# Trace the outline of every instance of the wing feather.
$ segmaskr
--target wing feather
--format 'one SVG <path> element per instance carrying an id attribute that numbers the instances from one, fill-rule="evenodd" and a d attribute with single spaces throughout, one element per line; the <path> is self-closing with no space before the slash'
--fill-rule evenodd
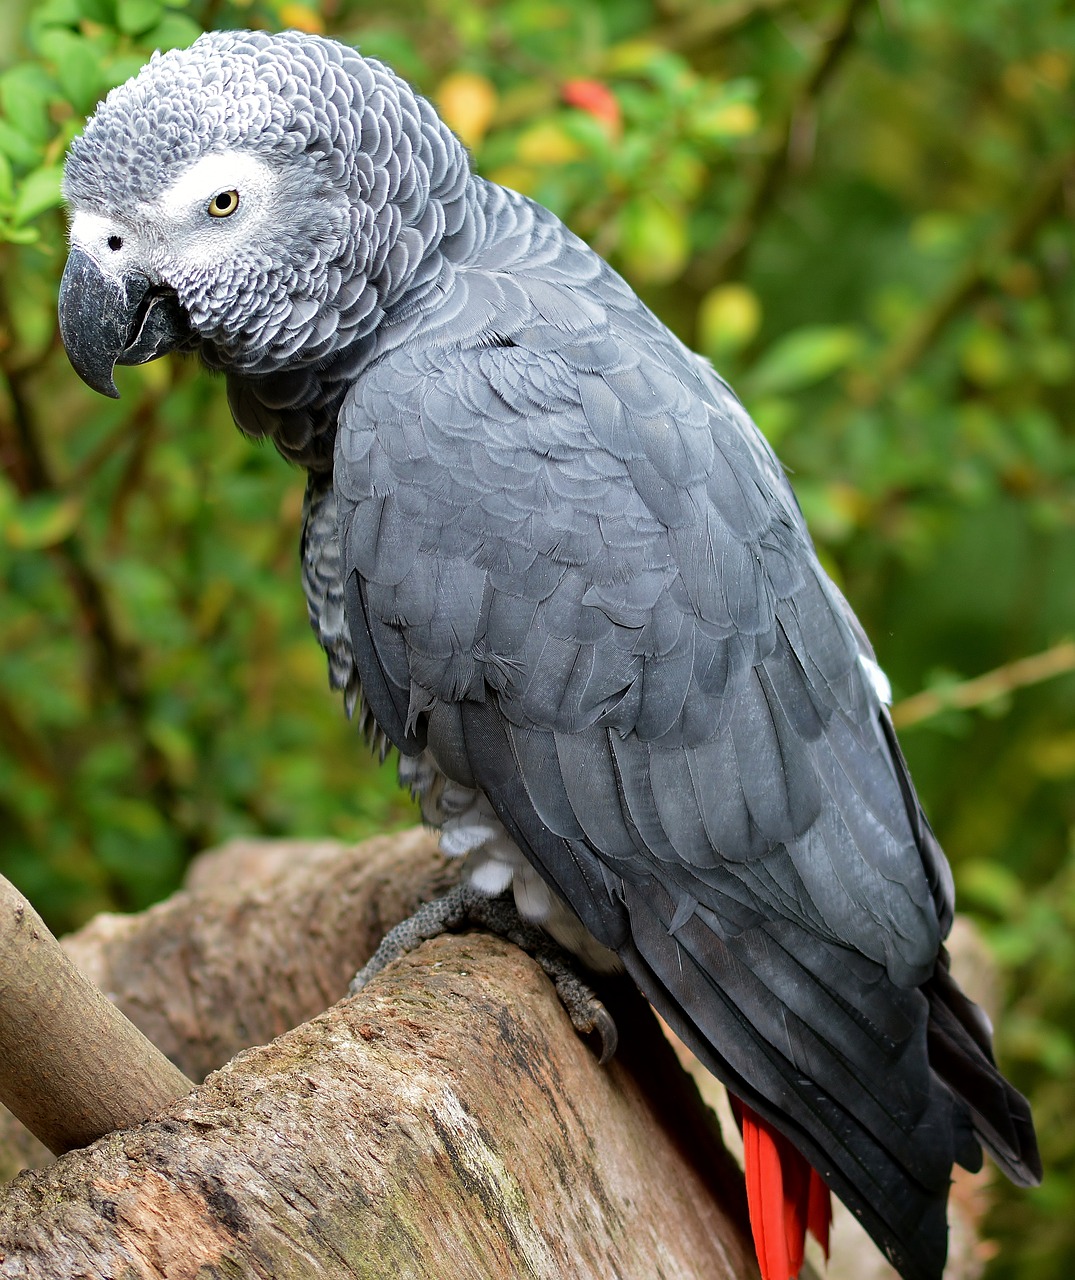
<path id="1" fill-rule="evenodd" d="M 977 1130 L 1014 1169 L 1033 1169 L 1026 1118 L 1002 1087 L 971 1017 L 946 989 L 925 995 L 951 915 L 951 874 L 921 812 L 886 714 L 862 664 L 873 655 L 845 601 L 823 573 L 779 464 L 727 387 L 653 319 L 618 278 L 529 204 L 518 205 L 535 258 L 512 266 L 501 239 L 489 280 L 461 271 L 440 312 L 370 366 L 341 408 L 335 474 L 349 621 L 363 689 L 382 728 L 409 753 L 425 738 L 453 777 L 473 778 L 529 861 L 602 945 L 615 949 L 649 998 L 699 1057 L 758 1113 L 789 1136 L 911 1278 L 937 1277 L 944 1254 L 944 1207 L 952 1158 L 974 1163 Z M 959 1099 L 953 1065 L 974 1059 L 979 1076 L 969 1102 Z M 940 1011 L 929 1042 L 948 1065 L 944 1079 L 929 1067 L 926 1031 L 931 1001 Z"/>

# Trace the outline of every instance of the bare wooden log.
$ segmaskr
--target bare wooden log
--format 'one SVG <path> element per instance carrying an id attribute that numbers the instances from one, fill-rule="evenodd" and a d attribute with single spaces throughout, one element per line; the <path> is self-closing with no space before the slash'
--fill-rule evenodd
<path id="1" fill-rule="evenodd" d="M 201 855 L 192 865 L 186 889 L 138 916 L 102 915 L 60 943 L 74 962 L 144 1033 L 192 1078 L 200 1080 L 243 1048 L 264 1042 L 322 1011 L 345 993 L 350 977 L 363 964 L 388 928 L 451 884 L 459 870 L 438 852 L 435 838 L 420 828 L 354 846 L 331 841 L 236 841 Z M 0 1183 L 9 1179 L 20 1169 L 48 1164 L 49 1152 L 0 1105 Z"/>
<path id="2" fill-rule="evenodd" d="M 84 1146 L 110 1131 L 138 1124 L 190 1090 L 192 1083 L 77 970 L 28 901 L 5 879 L 0 876 L 0 1100 L 55 1154 Z"/>
<path id="3" fill-rule="evenodd" d="M 384 932 L 422 900 L 442 892 L 455 874 L 427 833 L 415 830 L 354 847 L 326 841 L 235 842 L 196 860 L 186 891 L 140 916 L 103 916 L 64 944 L 86 969 L 193 1074 L 201 1075 L 253 1041 L 264 1041 L 320 1011 L 338 996 Z M 695 1095 L 669 1063 L 667 1048 L 654 1038 L 649 1019 L 628 1001 L 616 1014 L 626 1044 L 607 1084 L 646 1097 L 641 1126 L 653 1125 L 653 1133 L 630 1138 L 641 1184 L 657 1178 L 682 1181 L 682 1174 L 648 1162 L 649 1142 L 665 1143 L 706 1187 L 708 1195 L 742 1236 L 742 1183 L 715 1140 Z M 153 1131 L 183 1134 L 164 1148 L 122 1139 L 129 1180 L 157 1186 L 172 1154 L 180 1160 L 193 1133 L 218 1143 L 218 1120 L 191 1111 L 183 1128 Z M 979 1274 L 983 1248 L 977 1233 L 981 1179 L 960 1179 L 952 1205 L 953 1246 L 947 1275 L 965 1280 Z M 34 1231 L 83 1230 L 101 1189 L 81 1165 L 81 1172 L 39 1185 L 42 1205 L 65 1201 L 69 1217 L 37 1219 Z M 514 1078 L 532 1080 L 516 1051 L 491 1056 L 481 1045 L 471 1055 L 470 1072 L 492 1099 L 500 1096 L 516 1121 L 527 1098 L 511 1088 Z M 132 1275 L 194 1275 L 201 1261 L 184 1271 L 178 1260 L 189 1259 L 189 1247 L 179 1239 L 189 1226 L 188 1216 L 168 1217 L 172 1199 L 150 1200 L 144 1210 L 155 1215 L 157 1244 L 168 1261 L 154 1271 L 133 1270 Z M 842 1221 L 835 1235 L 831 1275 L 892 1275 L 865 1236 L 856 1239 L 855 1222 Z M 415 991 L 399 1006 L 418 1047 L 442 1031 L 444 1006 Z M 12 1120 L 7 1130 L 0 1122 L 0 1180 L 21 1166 L 40 1164 L 44 1149 L 35 1153 L 32 1139 Z M 255 1074 L 268 1078 L 264 1088 L 247 1080 L 242 1106 L 276 1107 L 275 1092 L 284 1087 L 281 1061 L 257 1056 Z M 512 1020 L 512 1005 L 530 998 L 505 974 L 508 1013 L 499 1012 L 497 988 L 481 988 L 485 1003 L 472 1006 L 473 1019 Z M 681 1229 L 660 1200 L 637 1207 L 644 1231 L 655 1238 Z M 16 1275 L 67 1274 L 57 1260 L 19 1252 Z M 435 1276 L 517 1274 L 498 1270 L 504 1253 L 492 1252 L 488 1271 L 454 1270 L 458 1260 L 439 1261 Z M 305 1056 L 295 1055 L 291 1088 L 306 1093 L 314 1067 Z M 249 1274 L 382 1275 L 382 1271 L 313 1269 L 309 1272 L 253 1271 Z M 570 1193 L 560 1174 L 558 1183 L 545 1185 L 543 1195 L 550 1206 Z M 701 1093 L 721 1107 L 721 1090 L 700 1070 Z M 443 1056 L 427 1059 L 422 1089 L 443 1070 Z M 373 1044 L 383 1038 L 375 1019 L 362 1018 L 363 1035 Z M 344 1141 L 362 1146 L 363 1125 L 349 1120 Z M 20 1231 L 30 1231 L 27 1201 L 10 1220 Z M 568 1089 L 554 1048 L 546 1069 L 558 1072 L 556 1089 Z M 531 1175 L 511 1167 L 536 1197 L 542 1173 Z M 481 937 L 463 939 L 472 953 L 488 960 Z M 964 976 L 972 980 L 990 967 L 979 955 Z M 568 1092 L 577 1108 L 583 1100 L 574 1091 L 592 1084 L 573 1079 Z M 249 1121 L 237 1117 L 229 1135 L 252 1132 Z M 380 1225 L 381 1234 L 404 1230 L 390 1215 Z M 525 1147 L 531 1130 L 524 1125 L 512 1141 Z M 378 1132 L 395 1122 L 389 1112 L 381 1111 Z M 956 966 L 960 966 L 965 943 L 954 937 Z M 229 1170 L 227 1152 L 218 1154 L 221 1179 Z M 169 1182 L 168 1197 L 194 1194 Z M 552 1091 L 539 1106 L 562 1106 Z M 301 1170 L 302 1160 L 292 1151 L 291 1173 Z M 244 1149 L 246 1160 L 261 1161 L 263 1153 Z M 989 1006 L 989 992 L 974 990 L 975 997 Z M 659 1273 L 650 1269 L 632 1273 L 648 1277 Z M 402 1266 L 401 1275 L 425 1273 Z M 639 1266 L 649 1267 L 652 1259 L 639 1256 Z M 725 1138 L 735 1144 L 734 1125 Z M 654 1223 L 649 1210 L 664 1216 Z M 310 1155 L 321 1161 L 319 1146 Z"/>
<path id="4" fill-rule="evenodd" d="M 345 994 L 349 982 L 391 926 L 410 915 L 420 903 L 440 895 L 457 879 L 459 867 L 440 854 L 434 834 L 418 828 L 352 845 L 329 841 L 236 841 L 200 856 L 192 866 L 187 888 L 138 916 L 102 915 L 63 942 L 70 957 L 144 1033 L 193 1078 L 200 1080 L 245 1047 L 263 1043 L 326 1009 Z"/>
<path id="5" fill-rule="evenodd" d="M 606 1069 L 575 1034 L 543 973 L 522 953 L 487 935 L 438 938 L 383 973 L 362 993 L 263 1047 L 242 1054 L 160 1118 L 22 1176 L 0 1193 L 0 1275 L 6 1279 L 66 1276 L 191 1277 L 433 1277 L 664 1278 L 719 1280 L 757 1275 L 738 1217 L 742 1192 L 729 1194 L 727 1160 L 697 1097 L 643 1005 L 632 996 L 618 1013 L 623 1051 Z"/>

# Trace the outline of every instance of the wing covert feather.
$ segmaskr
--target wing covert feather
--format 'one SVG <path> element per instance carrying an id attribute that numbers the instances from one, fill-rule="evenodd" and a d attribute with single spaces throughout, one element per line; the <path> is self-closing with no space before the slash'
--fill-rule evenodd
<path id="1" fill-rule="evenodd" d="M 409 345 L 392 351 L 357 384 L 341 415 L 336 478 L 347 514 L 346 569 L 361 576 L 380 625 L 403 635 L 403 648 L 382 641 L 397 709 L 415 681 L 434 700 L 483 699 L 489 691 L 508 724 L 557 734 L 558 754 L 578 757 L 567 798 L 597 857 L 622 855 L 627 823 L 659 863 L 682 864 L 698 874 L 719 865 L 743 868 L 744 881 L 765 908 L 804 923 L 825 916 L 836 939 L 890 965 L 897 981 L 923 980 L 932 967 L 941 933 L 906 802 L 878 722 L 884 716 L 860 663 L 861 643 L 821 572 L 788 487 L 733 397 L 666 334 L 657 348 L 598 321 L 600 299 L 578 309 L 556 283 L 528 281 L 514 321 L 496 316 L 507 345 Z M 760 859 L 780 868 L 780 876 L 750 865 Z M 482 287 L 479 305 L 504 296 Z"/>
<path id="2" fill-rule="evenodd" d="M 973 1164 L 978 1150 L 966 1111 L 929 1067 L 924 1047 L 929 1003 L 918 987 L 930 977 L 951 912 L 951 883 L 862 660 L 873 654 L 845 602 L 820 569 L 795 500 L 773 455 L 727 387 L 657 323 L 610 270 L 582 255 L 583 297 L 543 239 L 539 266 L 496 285 L 459 273 L 445 328 L 390 350 L 357 381 L 340 414 L 335 477 L 345 571 L 354 583 L 346 596 L 361 677 L 382 727 L 411 751 L 426 722 L 442 769 L 478 784 L 525 855 L 601 944 L 617 951 L 644 991 L 697 1054 L 754 1109 L 784 1130 L 913 1276 L 933 1276 L 944 1236 L 943 1204 L 952 1156 Z"/>

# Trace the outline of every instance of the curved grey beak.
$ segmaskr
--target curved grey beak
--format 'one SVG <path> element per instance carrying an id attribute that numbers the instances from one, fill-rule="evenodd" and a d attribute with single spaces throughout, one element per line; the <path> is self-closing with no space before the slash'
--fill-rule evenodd
<path id="1" fill-rule="evenodd" d="M 147 277 L 135 272 L 117 278 L 106 276 L 93 258 L 76 246 L 69 254 L 59 290 L 59 320 L 61 337 L 70 362 L 83 381 L 102 394 L 118 399 L 119 393 L 112 378 L 115 364 L 142 364 L 177 348 L 190 336 L 189 323 L 173 291 L 152 286 Z"/>

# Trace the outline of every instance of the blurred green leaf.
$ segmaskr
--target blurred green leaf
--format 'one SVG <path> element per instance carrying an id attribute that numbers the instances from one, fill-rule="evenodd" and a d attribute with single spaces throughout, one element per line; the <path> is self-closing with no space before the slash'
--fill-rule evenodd
<path id="1" fill-rule="evenodd" d="M 161 0 L 115 0 L 116 25 L 120 31 L 129 35 L 139 35 L 148 31 L 161 21 L 164 6 Z"/>
<path id="2" fill-rule="evenodd" d="M 755 133 L 760 122 L 757 111 L 752 103 L 737 98 L 727 99 L 718 98 L 704 102 L 691 112 L 688 118 L 689 131 L 696 137 L 717 140 L 742 137 Z"/>
<path id="3" fill-rule="evenodd" d="M 983 326 L 976 326 L 967 334 L 962 346 L 960 363 L 964 374 L 972 381 L 983 387 L 997 387 L 1010 377 L 1013 371 L 1013 361 L 1011 347 L 1002 334 L 995 329 Z"/>
<path id="4" fill-rule="evenodd" d="M 34 64 L 22 64 L 0 74 L 0 106 L 8 122 L 33 144 L 40 146 L 46 143 L 51 133 L 48 111 L 49 102 L 56 88 L 44 69 Z"/>
<path id="5" fill-rule="evenodd" d="M 117 5 L 116 0 L 78 0 L 78 7 L 80 16 L 93 22 L 108 27 L 115 27 L 117 23 Z"/>
<path id="6" fill-rule="evenodd" d="M 11 164 L 7 156 L 0 152 L 0 210 L 10 209 L 13 204 L 15 192 L 14 179 Z"/>
<path id="7" fill-rule="evenodd" d="M 187 47 L 201 34 L 202 28 L 187 15 L 172 12 L 165 14 L 153 29 L 148 33 L 147 42 L 154 48 L 166 51 L 170 49 Z"/>
<path id="8" fill-rule="evenodd" d="M 27 498 L 4 514 L 3 533 L 8 545 L 22 549 L 42 549 L 54 546 L 68 536 L 77 523 L 80 512 L 80 504 L 76 498 L 64 498 L 52 495 L 42 495 Z"/>
<path id="9" fill-rule="evenodd" d="M 62 202 L 61 189 L 62 169 L 55 167 L 47 167 L 31 172 L 22 183 L 16 195 L 13 216 L 14 224 L 19 227 L 47 210 L 58 207 Z"/>
<path id="10" fill-rule="evenodd" d="M 28 16 L 28 23 L 32 43 L 36 33 L 49 26 L 60 26 L 75 27 L 81 16 L 79 0 L 43 0 L 33 5 Z"/>
<path id="11" fill-rule="evenodd" d="M 831 375 L 847 365 L 860 349 L 861 341 L 857 331 L 845 326 L 817 326 L 804 327 L 786 335 L 769 347 L 750 372 L 748 384 L 751 394 L 762 396 L 782 394 L 809 386 Z"/>
<path id="12" fill-rule="evenodd" d="M 57 78 L 67 99 L 77 108 L 84 111 L 92 109 L 98 93 L 104 86 L 100 63 L 100 50 L 84 37 L 63 27 L 58 26 L 44 30 L 37 40 L 42 53 L 53 64 Z"/>
<path id="13" fill-rule="evenodd" d="M 642 193 L 636 196 L 624 206 L 620 220 L 619 251 L 625 265 L 635 278 L 647 282 L 662 282 L 673 279 L 683 271 L 689 252 L 689 240 L 687 222 L 682 212 L 666 203 L 659 197 Z"/>
<path id="14" fill-rule="evenodd" d="M 38 164 L 42 153 L 42 148 L 27 138 L 7 121 L 0 118 L 0 151 L 17 165 L 28 167 Z"/>
<path id="15" fill-rule="evenodd" d="M 759 300 L 752 290 L 741 284 L 726 284 L 711 289 L 701 300 L 698 311 L 698 334 L 701 351 L 715 359 L 738 350 L 752 340 L 757 334 L 762 318 Z"/>
<path id="16" fill-rule="evenodd" d="M 976 907 L 1005 915 L 1020 908 L 1026 901 L 1021 883 L 1013 871 L 996 863 L 982 861 L 964 862 L 961 868 L 961 890 Z"/>

